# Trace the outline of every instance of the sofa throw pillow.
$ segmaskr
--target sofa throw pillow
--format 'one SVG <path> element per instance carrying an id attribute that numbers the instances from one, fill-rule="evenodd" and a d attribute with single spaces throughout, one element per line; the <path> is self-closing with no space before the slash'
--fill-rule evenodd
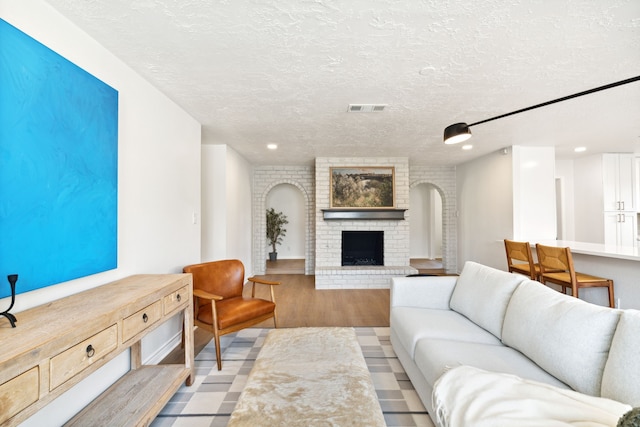
<path id="1" fill-rule="evenodd" d="M 640 406 L 640 310 L 623 310 L 622 314 L 614 335 L 603 375 L 601 395 L 605 397 L 623 402 L 639 408 Z"/>
<path id="2" fill-rule="evenodd" d="M 602 376 L 620 311 L 592 304 L 554 290 L 535 281 L 526 281 L 515 291 L 507 309 L 504 322 L 502 340 L 504 344 L 518 350 L 548 372 L 577 391 L 595 396 L 600 396 Z"/>
<path id="3" fill-rule="evenodd" d="M 518 285 L 527 279 L 523 276 L 506 272 L 473 262 L 467 261 L 458 279 L 450 301 L 450 308 L 463 315 L 495 336 L 501 338 L 504 315 L 511 296 Z"/>

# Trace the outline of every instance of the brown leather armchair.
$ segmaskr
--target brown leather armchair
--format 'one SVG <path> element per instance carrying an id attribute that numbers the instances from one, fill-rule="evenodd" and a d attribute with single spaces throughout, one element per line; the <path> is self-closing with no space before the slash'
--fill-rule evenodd
<path id="1" fill-rule="evenodd" d="M 220 336 L 234 332 L 260 323 L 270 318 L 274 318 L 274 327 L 277 327 L 276 307 L 273 286 L 281 283 L 252 277 L 247 279 L 252 285 L 251 297 L 243 297 L 244 277 L 244 266 L 240 260 L 221 260 L 186 266 L 182 271 L 192 274 L 193 278 L 194 312 L 194 324 L 213 333 L 215 338 L 216 354 L 218 370 L 222 368 L 220 344 Z M 255 297 L 255 287 L 256 283 L 270 286 L 271 301 Z"/>

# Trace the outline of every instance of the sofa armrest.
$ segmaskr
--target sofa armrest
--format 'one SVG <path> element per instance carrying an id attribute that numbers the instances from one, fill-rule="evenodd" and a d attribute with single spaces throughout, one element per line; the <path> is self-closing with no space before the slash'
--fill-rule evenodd
<path id="1" fill-rule="evenodd" d="M 392 278 L 390 296 L 390 307 L 399 306 L 449 310 L 449 302 L 458 277 L 456 276 L 419 276 L 415 277 L 400 277 Z"/>

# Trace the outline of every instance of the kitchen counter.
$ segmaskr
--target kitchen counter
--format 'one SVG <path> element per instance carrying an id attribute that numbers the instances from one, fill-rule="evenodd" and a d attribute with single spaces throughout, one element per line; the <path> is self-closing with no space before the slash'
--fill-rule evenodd
<path id="1" fill-rule="evenodd" d="M 572 254 L 580 254 L 622 259 L 634 261 L 640 261 L 640 248 L 637 246 L 621 246 L 600 244 L 561 240 L 556 240 L 552 241 L 543 241 L 537 242 L 543 245 L 561 247 L 570 247 Z M 533 242 L 533 249 L 535 249 L 535 245 Z"/>
<path id="2" fill-rule="evenodd" d="M 627 308 L 640 309 L 640 247 L 626 247 L 573 241 L 557 240 L 538 241 L 538 243 L 549 246 L 570 247 L 572 254 L 576 271 L 608 278 L 614 281 L 615 302 L 618 308 Z M 602 288 L 586 288 L 580 290 L 580 298 L 596 304 L 607 305 L 606 292 L 602 292 Z M 535 242 L 531 242 L 532 248 L 535 252 Z"/>

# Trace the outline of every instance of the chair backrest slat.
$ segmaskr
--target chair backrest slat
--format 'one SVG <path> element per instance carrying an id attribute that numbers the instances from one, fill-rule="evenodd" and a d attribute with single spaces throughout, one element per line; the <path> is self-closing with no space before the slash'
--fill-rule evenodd
<path id="1" fill-rule="evenodd" d="M 518 242 L 509 240 L 505 240 L 505 242 L 507 253 L 507 257 L 513 259 L 526 262 L 528 263 L 531 258 L 531 250 L 528 242 Z"/>
<path id="2" fill-rule="evenodd" d="M 504 240 L 508 266 L 508 270 L 511 272 L 525 273 L 522 268 L 522 266 L 527 266 L 529 276 L 532 280 L 536 280 L 537 276 L 537 273 L 531 249 L 529 242 L 521 242 L 505 239 Z M 514 263 L 514 260 L 522 262 L 520 263 Z"/>
<path id="3" fill-rule="evenodd" d="M 554 270 L 560 270 L 570 272 L 573 268 L 572 258 L 568 247 L 555 247 L 537 244 L 536 245 L 536 250 L 540 267 L 542 272 Z"/>

